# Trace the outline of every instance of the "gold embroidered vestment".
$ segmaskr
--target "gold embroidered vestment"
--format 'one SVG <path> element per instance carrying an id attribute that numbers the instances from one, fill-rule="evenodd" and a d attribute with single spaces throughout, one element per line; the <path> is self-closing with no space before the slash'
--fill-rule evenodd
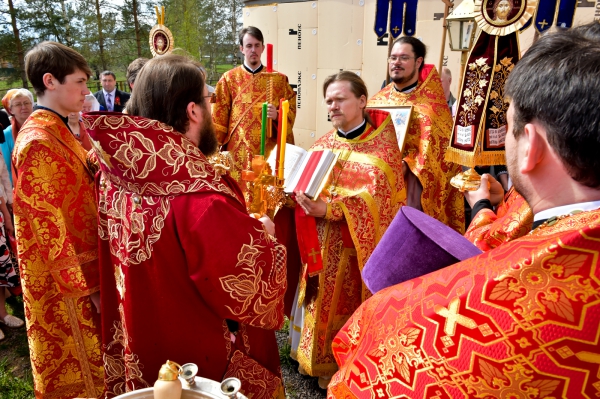
<path id="1" fill-rule="evenodd" d="M 268 80 L 272 79 L 272 96 L 278 108 L 281 97 L 289 102 L 287 142 L 294 143 L 292 130 L 296 114 L 296 95 L 289 84 L 286 76 L 280 73 L 275 72 L 268 74 L 263 70 L 254 74 L 247 71 L 242 65 L 223 74 L 215 89 L 216 101 L 211 108 L 218 141 L 232 156 L 234 164 L 230 173 L 245 193 L 247 189 L 246 184 L 241 178 L 241 171 L 250 169 L 252 156 L 259 154 L 260 149 L 261 131 L 262 105 L 267 99 L 267 90 Z M 265 145 L 265 155 L 267 158 L 276 144 L 275 133 L 271 139 L 267 138 Z"/>
<path id="2" fill-rule="evenodd" d="M 346 139 L 338 136 L 335 130 L 329 132 L 313 145 L 312 150 L 329 149 L 339 154 L 338 162 L 332 171 L 329 191 L 338 194 L 330 199 L 326 217 L 317 219 L 317 228 L 323 256 L 323 271 L 316 276 L 307 278 L 305 289 L 301 283 L 300 290 L 305 292 L 304 302 L 306 307 L 304 325 L 297 353 L 298 361 L 311 376 L 331 376 L 337 369 L 331 348 L 331 341 L 353 312 L 370 294 L 362 282 L 360 272 L 383 234 L 406 199 L 406 193 L 401 172 L 401 159 L 394 128 L 388 113 L 382 111 L 368 110 L 378 127 L 374 128 L 368 125 L 365 132 L 355 139 Z"/>
<path id="3" fill-rule="evenodd" d="M 19 177 L 15 192 L 15 222 L 27 325 L 27 329 L 36 398 L 49 398 L 97 397 L 102 394 L 104 369 L 102 365 L 100 319 L 89 295 L 99 291 L 97 210 L 93 185 L 93 175 L 87 168 L 86 153 L 56 113 L 45 110 L 36 110 L 24 125 L 17 138 L 13 159 Z"/>
<path id="4" fill-rule="evenodd" d="M 542 226 L 531 233 L 477 256 L 435 272 L 379 291 L 359 308 L 335 338 L 332 349 L 341 368 L 329 385 L 328 398 L 406 397 L 415 399 L 512 398 L 595 398 L 600 394 L 599 354 L 600 318 L 600 209 L 581 213 L 561 219 L 551 226 Z"/>
<path id="5" fill-rule="evenodd" d="M 418 179 L 423 189 L 421 196 L 421 204 L 423 212 L 451 227 L 460 233 L 464 233 L 464 203 L 463 195 L 456 189 L 449 184 L 451 178 L 461 171 L 460 165 L 448 162 L 443 158 L 449 142 L 452 129 L 452 118 L 444 96 L 440 78 L 434 66 L 425 65 L 418 82 L 417 86 L 412 92 L 402 93 L 395 90 L 392 83 L 385 87 L 368 101 L 368 107 L 398 105 L 396 106 L 413 105 L 413 111 L 405 141 L 403 158 L 410 170 Z"/>

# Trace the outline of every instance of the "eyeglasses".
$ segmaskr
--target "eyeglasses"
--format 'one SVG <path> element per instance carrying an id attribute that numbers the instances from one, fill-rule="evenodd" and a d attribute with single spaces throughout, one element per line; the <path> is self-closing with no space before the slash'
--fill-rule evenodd
<path id="1" fill-rule="evenodd" d="M 32 106 L 32 102 L 29 101 L 25 101 L 21 103 L 15 103 L 11 105 L 11 109 L 13 107 L 15 108 L 28 107 Z"/>
<path id="2" fill-rule="evenodd" d="M 204 99 L 208 99 L 209 103 L 213 103 L 216 102 L 216 93 L 212 93 L 206 96 L 203 96 Z"/>
<path id="3" fill-rule="evenodd" d="M 404 63 L 405 62 L 409 61 L 411 59 L 416 59 L 416 57 L 406 56 L 408 55 L 405 55 L 401 56 L 392 56 L 388 57 L 388 62 L 390 63 L 394 63 L 398 61 L 399 60 Z"/>

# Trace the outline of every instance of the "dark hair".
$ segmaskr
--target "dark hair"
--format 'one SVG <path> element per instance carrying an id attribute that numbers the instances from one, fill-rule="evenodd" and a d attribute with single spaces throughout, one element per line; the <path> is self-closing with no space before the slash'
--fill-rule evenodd
<path id="1" fill-rule="evenodd" d="M 422 41 L 416 38 L 409 36 L 402 36 L 394 41 L 393 46 L 397 44 L 410 44 L 415 54 L 415 59 L 420 57 L 424 58 L 419 68 L 419 72 L 422 70 L 425 64 L 426 51 L 426 47 Z"/>
<path id="2" fill-rule="evenodd" d="M 600 93 L 600 43 L 598 29 L 594 32 L 588 24 L 578 28 L 544 35 L 532 45 L 510 74 L 506 84 L 507 97 L 511 99 L 514 111 L 513 124 L 513 134 L 516 139 L 523 133 L 524 127 L 527 123 L 538 122 L 546 129 L 548 142 L 559 156 L 570 176 L 582 185 L 600 189 L 600 110 L 598 106 L 598 93 Z"/>
<path id="3" fill-rule="evenodd" d="M 116 75 L 111 71 L 108 70 L 104 71 L 100 73 L 100 77 L 102 77 L 108 75 L 112 76 L 114 80 L 115 79 L 116 81 Z"/>
<path id="4" fill-rule="evenodd" d="M 325 80 L 323 84 L 323 96 L 326 97 L 327 88 L 334 82 L 340 82 L 344 81 L 350 83 L 350 89 L 353 94 L 358 98 L 364 95 L 366 100 L 369 100 L 368 92 L 367 88 L 364 82 L 356 73 L 349 71 L 341 71 L 337 73 L 329 76 Z M 363 110 L 363 115 L 369 124 L 374 125 L 374 124 L 366 110 Z"/>
<path id="5" fill-rule="evenodd" d="M 130 86 L 134 83 L 139 72 L 144 65 L 145 65 L 148 60 L 147 58 L 140 57 L 131 62 L 128 67 L 126 72 L 126 76 L 127 82 Z"/>
<path id="6" fill-rule="evenodd" d="M 135 88 L 130 99 L 127 104 L 127 109 L 129 114 L 157 120 L 171 126 L 180 133 L 186 133 L 189 124 L 186 107 L 191 102 L 203 105 L 205 100 L 203 94 L 205 84 L 203 75 L 199 68 L 199 64 L 191 59 L 178 55 L 168 54 L 149 60 L 140 71 L 135 82 Z"/>
<path id="7" fill-rule="evenodd" d="M 253 26 L 249 26 L 247 27 L 242 29 L 239 34 L 239 45 L 243 47 L 243 39 L 246 34 L 248 34 L 252 36 L 259 41 L 264 45 L 264 38 L 262 32 L 257 28 Z"/>
<path id="8" fill-rule="evenodd" d="M 574 28 L 577 32 L 588 39 L 593 40 L 600 41 L 600 20 L 597 20 L 590 23 L 583 25 L 577 26 L 579 27 Z"/>
<path id="9" fill-rule="evenodd" d="M 66 46 L 56 42 L 44 41 L 33 47 L 25 56 L 25 68 L 27 76 L 38 96 L 42 95 L 46 92 L 46 87 L 43 81 L 44 74 L 49 73 L 53 76 L 63 85 L 66 76 L 74 73 L 78 70 L 86 74 L 89 78 L 92 74 L 91 70 L 83 56 L 76 51 Z"/>

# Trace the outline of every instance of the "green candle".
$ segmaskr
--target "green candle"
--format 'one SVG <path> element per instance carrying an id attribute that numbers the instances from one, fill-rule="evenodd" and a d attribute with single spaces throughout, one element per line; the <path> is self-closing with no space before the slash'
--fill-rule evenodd
<path id="1" fill-rule="evenodd" d="M 268 102 L 264 102 L 262 105 L 262 121 L 261 134 L 260 151 L 260 155 L 264 156 L 265 154 L 265 142 L 266 138 L 267 120 L 267 112 Z"/>

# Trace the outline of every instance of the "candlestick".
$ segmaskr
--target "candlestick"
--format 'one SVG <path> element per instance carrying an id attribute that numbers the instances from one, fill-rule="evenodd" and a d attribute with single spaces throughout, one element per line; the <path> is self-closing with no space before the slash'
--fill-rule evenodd
<path id="1" fill-rule="evenodd" d="M 266 72 L 270 72 L 269 73 L 273 72 L 273 45 L 271 44 L 267 44 L 267 63 Z"/>
<path id="2" fill-rule="evenodd" d="M 265 154 L 266 129 L 268 121 L 267 116 L 267 112 L 268 102 L 264 102 L 262 105 L 262 119 L 261 134 L 260 155 L 264 156 Z"/>
<path id="3" fill-rule="evenodd" d="M 287 134 L 287 126 L 289 107 L 289 102 L 290 101 L 286 100 L 281 103 L 280 109 L 281 123 L 281 131 L 279 136 L 280 142 L 279 150 L 280 158 L 279 156 L 278 174 L 278 178 L 283 179 L 284 177 L 284 172 L 285 154 Z"/>
<path id="4" fill-rule="evenodd" d="M 279 108 L 278 118 L 277 133 L 277 144 L 278 142 L 276 157 L 274 176 L 278 177 L 279 175 L 280 165 L 279 167 L 280 162 L 281 148 L 282 114 L 282 105 L 284 101 L 284 99 L 280 99 Z"/>

